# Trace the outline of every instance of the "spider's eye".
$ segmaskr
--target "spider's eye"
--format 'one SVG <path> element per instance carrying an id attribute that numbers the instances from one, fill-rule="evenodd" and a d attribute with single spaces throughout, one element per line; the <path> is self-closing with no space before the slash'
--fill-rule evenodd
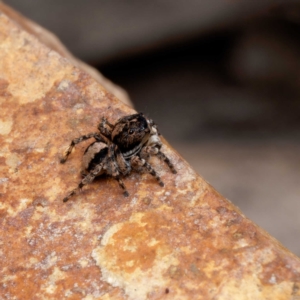
<path id="1" fill-rule="evenodd" d="M 129 134 L 133 134 L 134 132 L 133 128 L 132 130 L 131 128 L 129 131 Z"/>

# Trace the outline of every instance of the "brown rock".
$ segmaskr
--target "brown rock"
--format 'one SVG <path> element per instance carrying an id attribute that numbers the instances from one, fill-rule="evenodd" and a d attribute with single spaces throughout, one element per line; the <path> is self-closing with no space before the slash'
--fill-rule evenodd
<path id="1" fill-rule="evenodd" d="M 10 7 L 0 2 L 0 11 L 4 13 L 11 19 L 28 32 L 33 35 L 49 48 L 56 51 L 62 56 L 67 58 L 73 65 L 78 67 L 83 70 L 91 76 L 101 84 L 105 89 L 113 94 L 120 100 L 124 103 L 130 106 L 133 106 L 131 101 L 127 93 L 124 89 L 112 82 L 104 76 L 94 68 L 75 57 L 68 50 L 60 41 L 54 34 L 30 20 L 21 15 Z"/>
<path id="2" fill-rule="evenodd" d="M 87 143 L 77 146 L 64 166 L 59 163 L 59 159 L 72 138 L 95 130 L 102 115 L 113 121 L 124 115 L 133 113 L 132 109 L 120 102 L 88 75 L 55 52 L 48 48 L 2 13 L 0 17 L 0 188 L 0 294 L 3 299 L 246 299 L 300 299 L 300 260 L 283 247 L 279 243 L 241 214 L 239 210 L 220 195 L 200 177 L 192 169 L 170 146 L 164 144 L 163 149 L 175 164 L 179 174 L 175 175 L 153 157 L 152 162 L 165 182 L 165 187 L 161 188 L 149 174 L 141 175 L 134 173 L 125 179 L 130 194 L 130 198 L 124 198 L 116 182 L 106 177 L 95 181 L 67 203 L 63 203 L 62 199 L 71 188 L 75 187 L 80 179 L 80 160 Z"/>

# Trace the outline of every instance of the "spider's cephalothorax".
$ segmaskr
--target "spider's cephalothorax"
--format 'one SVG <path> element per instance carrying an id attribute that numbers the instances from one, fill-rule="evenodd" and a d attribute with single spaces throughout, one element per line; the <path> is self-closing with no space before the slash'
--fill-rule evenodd
<path id="1" fill-rule="evenodd" d="M 162 145 L 156 126 L 152 120 L 140 113 L 127 116 L 121 118 L 113 125 L 103 118 L 98 127 L 99 132 L 88 134 L 73 140 L 65 153 L 64 157 L 61 159 L 61 163 L 65 162 L 75 145 L 92 137 L 96 140 L 86 148 L 83 156 L 82 167 L 82 172 L 83 178 L 76 189 L 70 192 L 63 200 L 65 202 L 80 189 L 85 185 L 92 182 L 94 178 L 104 173 L 111 176 L 117 180 L 124 193 L 124 197 L 129 195 L 123 182 L 121 177 L 129 174 L 132 169 L 139 170 L 145 170 L 155 177 L 161 186 L 164 185 L 157 173 L 148 162 L 149 156 L 155 155 L 162 160 L 164 160 L 174 174 L 176 171 L 172 163 L 160 149 Z"/>

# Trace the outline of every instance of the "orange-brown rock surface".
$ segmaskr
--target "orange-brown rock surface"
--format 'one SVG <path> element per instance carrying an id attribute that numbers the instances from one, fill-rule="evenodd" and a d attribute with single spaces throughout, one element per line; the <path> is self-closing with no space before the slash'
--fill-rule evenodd
<path id="1" fill-rule="evenodd" d="M 73 65 L 78 67 L 83 70 L 91 76 L 96 80 L 107 90 L 115 95 L 120 100 L 126 104 L 132 106 L 132 104 L 126 91 L 106 78 L 99 72 L 94 68 L 73 56 L 54 34 L 30 20 L 21 15 L 10 7 L 1 2 L 0 3 L 0 11 L 4 13 L 16 23 L 20 26 L 25 30 L 39 39 L 39 41 L 46 45 L 49 48 L 56 51 L 62 56 L 67 58 Z"/>
<path id="2" fill-rule="evenodd" d="M 123 115 L 131 114 L 133 110 L 116 99 L 87 74 L 41 43 L 2 12 L 0 18 L 0 255 L 0 299 L 271 299 L 300 299 L 300 260 L 248 219 L 234 206 L 220 195 L 200 177 L 192 169 L 170 146 L 164 144 L 163 149 L 175 164 L 179 174 L 173 174 L 154 157 L 152 161 L 165 183 L 165 188 L 160 187 L 150 175 L 133 173 L 125 179 L 131 197 L 124 198 L 117 183 L 112 179 L 101 177 L 65 204 L 61 201 L 69 190 L 75 187 L 80 179 L 80 167 L 82 154 L 89 142 L 78 145 L 64 166 L 58 162 L 71 139 L 96 130 L 97 124 L 103 115 L 113 122 Z"/>

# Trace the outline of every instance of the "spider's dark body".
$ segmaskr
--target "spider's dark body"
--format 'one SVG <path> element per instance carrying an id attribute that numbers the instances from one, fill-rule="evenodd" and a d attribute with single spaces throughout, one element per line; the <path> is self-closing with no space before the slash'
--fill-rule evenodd
<path id="1" fill-rule="evenodd" d="M 83 156 L 82 165 L 82 174 L 84 177 L 76 189 L 70 192 L 63 200 L 65 202 L 81 188 L 86 184 L 92 182 L 94 178 L 102 174 L 106 174 L 116 179 L 124 192 L 124 197 L 129 195 L 121 177 L 128 175 L 132 169 L 140 171 L 145 170 L 155 177 L 161 186 L 164 185 L 157 173 L 148 162 L 149 156 L 155 155 L 166 162 L 173 173 L 177 173 L 172 163 L 160 149 L 162 145 L 156 126 L 152 120 L 139 113 L 120 118 L 114 125 L 109 123 L 104 117 L 98 127 L 99 132 L 88 134 L 73 140 L 70 145 L 61 161 L 62 164 L 66 161 L 74 146 L 83 141 L 93 137 L 95 141 L 87 147 Z"/>

